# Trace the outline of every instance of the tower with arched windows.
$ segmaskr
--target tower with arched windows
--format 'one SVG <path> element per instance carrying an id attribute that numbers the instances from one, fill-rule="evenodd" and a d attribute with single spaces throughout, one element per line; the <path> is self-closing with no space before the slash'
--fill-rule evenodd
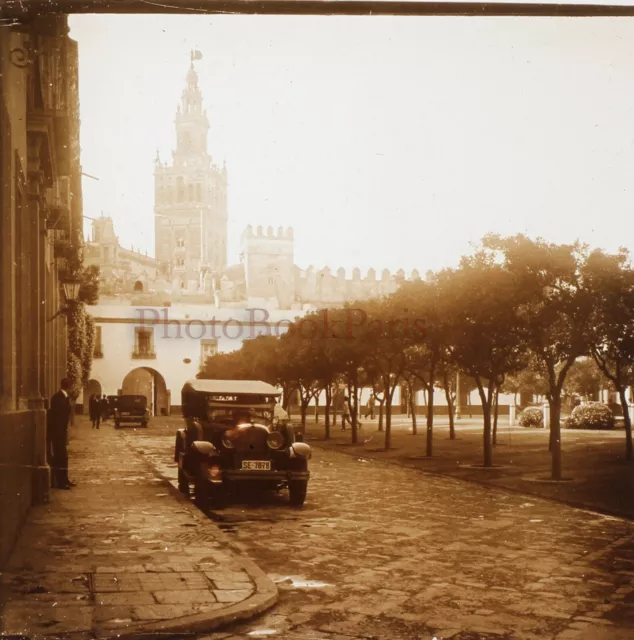
<path id="1" fill-rule="evenodd" d="M 192 62 L 186 78 L 186 83 L 177 110 L 175 122 L 176 134 L 176 147 L 172 154 L 171 162 L 162 162 L 158 154 L 155 163 L 155 257 L 170 265 L 172 279 L 180 287 L 196 290 L 200 285 L 202 272 L 220 273 L 227 263 L 227 168 L 216 166 L 207 150 L 207 138 L 210 126 L 203 104 L 196 71 Z"/>

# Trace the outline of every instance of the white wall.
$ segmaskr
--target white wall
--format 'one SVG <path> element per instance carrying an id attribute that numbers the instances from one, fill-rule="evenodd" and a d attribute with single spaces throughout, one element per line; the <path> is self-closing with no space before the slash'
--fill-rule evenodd
<path id="1" fill-rule="evenodd" d="M 103 358 L 93 359 L 91 379 L 97 380 L 102 386 L 102 394 L 115 395 L 129 372 L 139 367 L 146 367 L 157 371 L 165 380 L 167 389 L 171 394 L 171 405 L 180 405 L 180 395 L 183 384 L 190 379 L 195 378 L 201 367 L 201 340 L 217 340 L 218 352 L 230 352 L 240 348 L 244 340 L 264 334 L 281 335 L 299 312 L 268 312 L 268 316 L 261 309 L 218 309 L 204 305 L 181 305 L 167 309 L 144 307 L 141 314 L 141 307 L 96 305 L 88 308 L 101 330 L 101 343 Z M 133 358 L 136 329 L 140 327 L 153 329 L 155 358 L 148 359 Z"/>

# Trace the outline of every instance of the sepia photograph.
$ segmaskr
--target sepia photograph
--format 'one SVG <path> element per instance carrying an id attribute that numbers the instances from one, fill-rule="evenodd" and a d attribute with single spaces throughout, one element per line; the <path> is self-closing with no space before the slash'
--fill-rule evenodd
<path id="1" fill-rule="evenodd" d="M 634 4 L 269 0 L 0 0 L 0 640 L 634 640 Z"/>

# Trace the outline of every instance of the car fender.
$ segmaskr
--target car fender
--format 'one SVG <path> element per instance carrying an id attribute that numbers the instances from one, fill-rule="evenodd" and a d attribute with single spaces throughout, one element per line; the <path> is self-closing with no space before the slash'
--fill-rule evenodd
<path id="1" fill-rule="evenodd" d="M 299 457 L 307 460 L 312 457 L 312 452 L 311 448 L 308 444 L 301 442 L 294 442 L 289 448 L 289 457 L 294 458 Z"/>
<path id="2" fill-rule="evenodd" d="M 210 457 L 218 454 L 217 450 L 211 442 L 205 441 L 194 441 L 191 446 L 192 451 L 193 451 L 200 455 Z"/>

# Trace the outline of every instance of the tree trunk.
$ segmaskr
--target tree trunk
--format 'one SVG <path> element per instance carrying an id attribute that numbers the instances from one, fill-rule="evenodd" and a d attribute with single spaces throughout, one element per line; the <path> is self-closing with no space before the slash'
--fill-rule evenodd
<path id="1" fill-rule="evenodd" d="M 443 375 L 443 386 L 446 398 L 448 408 L 449 424 L 449 436 L 451 440 L 455 439 L 454 405 L 453 399 L 451 391 L 451 383 L 448 374 L 445 372 Z"/>
<path id="2" fill-rule="evenodd" d="M 356 400 L 358 388 L 356 382 L 348 385 L 348 393 L 351 422 L 351 432 L 352 444 L 357 444 L 358 440 L 357 410 L 357 404 Z"/>
<path id="3" fill-rule="evenodd" d="M 300 409 L 301 421 L 302 427 L 306 428 L 306 424 L 307 412 L 308 408 L 310 399 L 305 399 L 302 395 L 300 402 Z"/>
<path id="4" fill-rule="evenodd" d="M 319 423 L 319 393 L 314 396 L 315 402 L 315 406 L 314 413 L 315 423 Z"/>
<path id="5" fill-rule="evenodd" d="M 378 427 L 378 431 L 381 432 L 384 430 L 384 409 L 385 399 L 384 399 L 379 402 L 379 412 Z"/>
<path id="6" fill-rule="evenodd" d="M 426 434 L 426 456 L 431 458 L 433 451 L 433 421 L 434 403 L 433 382 L 431 382 L 428 394 L 429 399 L 427 407 Z M 433 381 L 433 372 L 429 379 Z"/>
<path id="7" fill-rule="evenodd" d="M 550 437 L 552 460 L 552 480 L 562 480 L 562 458 L 561 435 L 560 417 L 561 409 L 561 398 L 558 392 L 556 395 L 552 395 L 549 400 L 550 414 Z"/>
<path id="8" fill-rule="evenodd" d="M 385 420 L 385 450 L 388 451 L 391 447 L 391 414 L 392 398 L 390 393 L 386 393 L 385 406 L 386 411 Z"/>
<path id="9" fill-rule="evenodd" d="M 491 405 L 493 396 L 491 383 L 487 390 L 487 394 L 485 394 L 481 380 L 476 377 L 476 382 L 478 387 L 478 391 L 481 399 L 483 412 L 483 440 L 484 462 L 484 467 L 493 467 L 492 452 L 493 454 L 491 435 Z"/>
<path id="10" fill-rule="evenodd" d="M 415 391 L 411 391 L 409 396 L 410 408 L 411 415 L 412 421 L 412 434 L 415 435 L 417 434 L 417 427 L 416 404 L 416 400 Z"/>
<path id="11" fill-rule="evenodd" d="M 331 436 L 330 419 L 330 414 L 332 399 L 332 390 L 328 385 L 325 390 L 326 399 L 325 414 L 325 440 L 329 440 Z"/>
<path id="12" fill-rule="evenodd" d="M 626 460 L 633 460 L 633 451 L 631 418 L 629 413 L 629 409 L 626 396 L 626 391 L 625 387 L 619 387 L 619 396 L 623 412 L 625 433 L 626 437 Z"/>
<path id="13" fill-rule="evenodd" d="M 497 428 L 498 424 L 499 402 L 499 388 L 496 388 L 495 392 L 494 409 L 493 435 L 492 438 L 492 445 L 495 446 L 497 445 Z"/>

